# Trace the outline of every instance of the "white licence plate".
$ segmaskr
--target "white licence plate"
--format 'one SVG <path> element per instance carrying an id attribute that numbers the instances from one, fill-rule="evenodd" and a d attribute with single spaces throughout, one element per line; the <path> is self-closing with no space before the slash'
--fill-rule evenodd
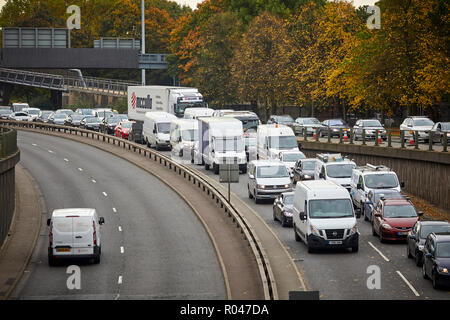
<path id="1" fill-rule="evenodd" d="M 76 254 L 92 254 L 92 249 L 88 248 L 76 248 L 75 251 Z"/>
<path id="2" fill-rule="evenodd" d="M 409 233 L 407 232 L 398 232 L 398 235 L 406 235 Z"/>
<path id="3" fill-rule="evenodd" d="M 329 241 L 328 243 L 331 245 L 343 244 L 342 243 L 342 241 Z"/>

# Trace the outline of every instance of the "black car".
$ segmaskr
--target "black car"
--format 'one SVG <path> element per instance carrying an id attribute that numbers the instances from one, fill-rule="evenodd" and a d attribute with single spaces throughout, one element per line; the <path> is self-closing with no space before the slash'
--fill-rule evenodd
<path id="1" fill-rule="evenodd" d="M 330 136 L 333 137 L 339 137 L 340 135 L 340 129 L 342 129 L 343 133 L 343 134 L 349 131 L 350 127 L 341 119 L 330 119 L 322 122 L 322 127 L 318 129 L 319 135 L 321 137 L 327 137 L 328 135 L 328 130 L 330 130 Z"/>
<path id="2" fill-rule="evenodd" d="M 443 286 L 450 286 L 450 275 L 449 271 L 450 267 L 450 233 L 432 233 L 427 236 L 423 251 L 423 257 L 422 274 L 424 279 L 432 278 L 433 288 L 437 289 Z"/>
<path id="3" fill-rule="evenodd" d="M 65 124 L 66 126 L 70 126 L 79 127 L 81 123 L 81 122 L 85 116 L 83 115 L 77 114 L 76 113 L 69 115 L 65 120 Z"/>
<path id="4" fill-rule="evenodd" d="M 86 117 L 81 121 L 80 128 L 85 129 L 97 131 L 99 131 L 100 127 L 101 120 L 97 117 Z"/>
<path id="5" fill-rule="evenodd" d="M 313 180 L 314 180 L 314 173 L 317 159 L 313 158 L 304 158 L 306 159 L 301 159 L 297 160 L 296 164 L 293 170 L 293 182 L 295 185 L 298 181 Z"/>
<path id="6" fill-rule="evenodd" d="M 109 134 L 114 134 L 115 130 L 115 128 L 119 123 L 120 122 L 118 117 L 112 116 L 113 117 L 108 117 L 105 119 L 103 119 L 100 128 L 101 132 L 105 132 Z"/>
<path id="7" fill-rule="evenodd" d="M 282 226 L 285 227 L 292 226 L 293 220 L 293 208 L 294 192 L 285 192 L 278 196 L 275 200 L 273 206 L 273 217 L 274 221 L 280 221 Z"/>
<path id="8" fill-rule="evenodd" d="M 431 233 L 435 233 L 450 232 L 450 224 L 446 221 L 417 221 L 413 228 L 407 237 L 407 258 L 414 258 L 417 266 L 421 266 L 423 261 L 423 252 L 424 246 L 427 236 Z"/>
<path id="9" fill-rule="evenodd" d="M 36 117 L 36 122 L 40 122 L 45 123 L 49 122 L 49 117 L 52 115 L 53 111 L 47 110 L 41 110 L 37 118 Z"/>
<path id="10" fill-rule="evenodd" d="M 374 208 L 376 203 L 383 197 L 384 199 L 393 198 L 402 198 L 402 197 L 401 193 L 394 189 L 375 189 L 377 190 L 373 190 L 369 191 L 366 202 L 364 203 L 363 210 L 364 220 L 367 221 L 371 221 L 372 217 L 372 212 Z"/>

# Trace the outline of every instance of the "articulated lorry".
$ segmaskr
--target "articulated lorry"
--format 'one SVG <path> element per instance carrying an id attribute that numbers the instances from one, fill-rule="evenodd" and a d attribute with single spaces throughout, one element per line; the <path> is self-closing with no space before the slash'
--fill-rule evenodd
<path id="1" fill-rule="evenodd" d="M 206 107 L 202 94 L 198 90 L 197 88 L 161 86 L 128 86 L 128 115 L 129 119 L 137 121 L 144 121 L 146 112 L 154 112 L 152 111 L 167 112 L 173 114 L 179 118 L 183 118 L 185 109 L 195 107 Z"/>

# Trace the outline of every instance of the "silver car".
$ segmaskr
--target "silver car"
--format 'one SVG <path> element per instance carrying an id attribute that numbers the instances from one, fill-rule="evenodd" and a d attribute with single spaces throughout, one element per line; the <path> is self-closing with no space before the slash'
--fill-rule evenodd
<path id="1" fill-rule="evenodd" d="M 363 134 L 363 130 L 364 130 L 366 139 L 375 139 L 377 130 L 378 132 L 378 137 L 384 139 L 382 140 L 387 140 L 386 131 L 385 129 L 382 125 L 379 120 L 373 119 L 366 119 L 368 120 L 361 119 L 356 122 L 353 128 L 354 132 L 354 137 L 355 141 L 359 139 L 360 138 L 362 139 Z"/>
<path id="2" fill-rule="evenodd" d="M 418 139 L 423 141 L 428 142 L 429 138 L 429 133 L 435 123 L 427 117 L 419 117 L 413 116 L 405 119 L 400 126 L 400 130 L 404 132 L 404 139 L 407 140 L 411 138 L 414 134 L 414 132 L 418 131 Z"/>
<path id="3" fill-rule="evenodd" d="M 53 124 L 60 125 L 64 125 L 65 123 L 66 117 L 67 119 L 67 114 L 63 113 L 53 113 L 49 116 L 48 121 L 48 123 Z"/>

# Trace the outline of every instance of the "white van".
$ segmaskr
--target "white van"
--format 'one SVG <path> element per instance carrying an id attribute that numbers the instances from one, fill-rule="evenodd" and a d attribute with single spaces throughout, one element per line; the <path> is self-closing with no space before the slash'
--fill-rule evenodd
<path id="1" fill-rule="evenodd" d="M 376 166 L 369 164 L 353 169 L 351 181 L 351 194 L 354 205 L 362 210 L 367 200 L 369 192 L 376 189 L 391 189 L 400 192 L 402 187 L 404 187 L 404 182 L 400 183 L 396 174 L 396 173 L 389 168 L 382 165 Z"/>
<path id="2" fill-rule="evenodd" d="M 55 265 L 58 260 L 66 258 L 86 258 L 93 259 L 94 263 L 100 263 L 101 247 L 100 225 L 105 222 L 103 217 L 98 218 L 96 210 L 91 208 L 72 208 L 68 209 L 58 209 L 53 211 L 51 218 L 47 220 L 47 225 L 50 227 L 49 234 L 48 261 L 50 266 Z"/>
<path id="3" fill-rule="evenodd" d="M 13 112 L 17 112 L 21 111 L 25 108 L 29 108 L 29 104 L 27 103 L 13 103 L 11 107 L 11 108 Z"/>
<path id="4" fill-rule="evenodd" d="M 186 108 L 184 114 L 184 119 L 196 119 L 199 117 L 208 117 L 212 116 L 215 110 L 210 108 L 201 108 L 195 107 L 193 108 Z"/>
<path id="5" fill-rule="evenodd" d="M 170 140 L 170 125 L 173 119 L 174 120 L 178 118 L 174 115 L 166 112 L 147 112 L 145 115 L 145 119 L 143 125 L 143 138 L 145 143 L 150 147 L 154 147 L 158 150 L 163 147 L 169 148 L 171 147 Z"/>
<path id="6" fill-rule="evenodd" d="M 341 154 L 334 154 L 324 153 L 322 154 L 316 154 L 317 158 L 315 172 L 314 171 L 315 180 L 324 179 L 333 181 L 337 183 L 346 188 L 349 193 L 351 192 L 351 183 L 352 171 L 357 166 L 355 162 L 341 156 Z"/>
<path id="7" fill-rule="evenodd" d="M 170 129 L 170 140 L 172 152 L 172 156 L 179 157 L 183 158 L 184 157 L 189 160 L 191 159 L 191 151 L 195 143 L 198 139 L 198 121 L 191 119 L 181 119 L 177 118 L 171 122 Z M 186 109 L 185 114 L 190 109 Z"/>
<path id="8" fill-rule="evenodd" d="M 41 111 L 39 108 L 24 108 L 23 107 L 22 112 L 25 112 L 29 114 L 31 118 L 31 121 L 36 121 Z"/>
<path id="9" fill-rule="evenodd" d="M 295 189 L 293 215 L 293 227 L 296 241 L 302 241 L 307 245 L 309 253 L 319 248 L 352 248 L 353 253 L 358 251 L 359 236 L 356 218 L 360 218 L 360 211 L 356 208 L 356 217 L 350 196 L 346 189 L 332 181 L 318 180 L 299 181 Z"/>
<path id="10" fill-rule="evenodd" d="M 299 151 L 297 141 L 295 135 L 293 131 L 290 127 L 284 125 L 272 124 L 268 124 L 264 125 L 259 125 L 257 128 L 257 159 L 279 159 L 280 152 L 291 151 Z"/>

